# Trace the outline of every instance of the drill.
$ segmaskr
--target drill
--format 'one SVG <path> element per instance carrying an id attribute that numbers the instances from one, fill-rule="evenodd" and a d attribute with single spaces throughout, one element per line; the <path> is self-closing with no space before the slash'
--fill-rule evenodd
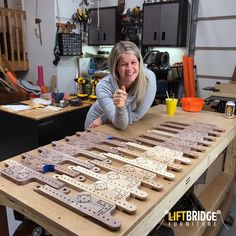
<path id="1" fill-rule="evenodd" d="M 84 86 L 87 82 L 87 80 L 81 77 L 77 78 L 74 80 L 74 81 L 78 83 L 79 85 L 79 90 L 77 96 L 82 99 L 86 99 L 88 98 L 88 94 L 83 92 L 83 88 Z"/>

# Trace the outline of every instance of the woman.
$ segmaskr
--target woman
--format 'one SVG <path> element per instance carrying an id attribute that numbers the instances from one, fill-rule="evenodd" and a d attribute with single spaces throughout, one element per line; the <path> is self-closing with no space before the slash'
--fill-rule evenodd
<path id="1" fill-rule="evenodd" d="M 96 87 L 97 100 L 90 109 L 87 115 L 85 123 L 85 129 L 99 126 L 105 123 L 111 123 L 118 129 L 124 130 L 130 124 L 142 118 L 151 106 L 154 100 L 156 92 L 156 78 L 154 73 L 146 68 L 144 68 L 142 57 L 138 48 L 135 44 L 129 41 L 121 41 L 114 46 L 110 53 L 109 60 L 110 74 L 100 80 Z"/>

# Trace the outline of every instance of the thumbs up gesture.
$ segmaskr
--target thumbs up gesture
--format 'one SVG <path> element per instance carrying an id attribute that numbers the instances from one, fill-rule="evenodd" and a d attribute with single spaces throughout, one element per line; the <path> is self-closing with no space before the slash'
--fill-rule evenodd
<path id="1" fill-rule="evenodd" d="M 125 86 L 121 86 L 121 88 L 116 91 L 113 96 L 113 102 L 115 106 L 120 108 L 125 107 L 125 103 L 127 98 L 127 94 Z"/>

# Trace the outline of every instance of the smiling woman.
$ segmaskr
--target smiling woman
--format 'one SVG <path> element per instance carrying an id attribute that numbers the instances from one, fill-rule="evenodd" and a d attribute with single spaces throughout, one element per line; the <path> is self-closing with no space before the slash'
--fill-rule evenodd
<path id="1" fill-rule="evenodd" d="M 110 73 L 97 84 L 96 90 L 97 100 L 90 109 L 87 115 L 85 123 L 85 129 L 96 127 L 105 123 L 112 123 L 117 129 L 126 129 L 128 125 L 142 118 L 152 105 L 156 92 L 156 78 L 154 73 L 146 68 L 144 68 L 142 57 L 139 48 L 133 43 L 129 41 L 121 41 L 113 47 L 109 56 L 109 65 Z"/>

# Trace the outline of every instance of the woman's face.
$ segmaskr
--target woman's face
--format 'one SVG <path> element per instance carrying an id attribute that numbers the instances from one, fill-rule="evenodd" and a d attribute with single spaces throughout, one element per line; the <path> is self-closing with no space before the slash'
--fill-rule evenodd
<path id="1" fill-rule="evenodd" d="M 120 57 L 117 64 L 117 71 L 119 75 L 119 77 L 120 85 L 124 85 L 128 90 L 130 87 L 136 79 L 139 73 L 139 62 L 137 58 L 134 54 L 130 53 L 122 53 Z"/>

